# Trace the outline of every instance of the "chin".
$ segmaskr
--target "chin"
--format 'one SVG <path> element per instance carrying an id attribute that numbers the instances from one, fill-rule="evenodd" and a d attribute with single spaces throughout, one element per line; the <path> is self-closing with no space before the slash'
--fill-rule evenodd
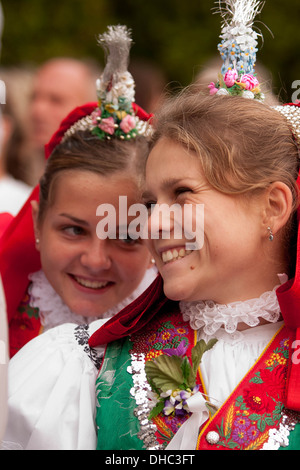
<path id="1" fill-rule="evenodd" d="M 96 309 L 94 305 L 88 305 L 84 303 L 82 304 L 76 302 L 76 303 L 71 302 L 71 303 L 67 304 L 72 313 L 79 316 L 88 317 L 94 317 L 101 318 L 105 310 L 104 310 L 100 308 Z"/>
<path id="2" fill-rule="evenodd" d="M 164 292 L 167 298 L 171 300 L 175 301 L 188 300 L 185 298 L 189 295 L 187 291 L 182 284 L 175 285 L 177 284 L 173 282 L 168 283 L 168 282 L 164 281 L 164 287 L 163 285 Z"/>

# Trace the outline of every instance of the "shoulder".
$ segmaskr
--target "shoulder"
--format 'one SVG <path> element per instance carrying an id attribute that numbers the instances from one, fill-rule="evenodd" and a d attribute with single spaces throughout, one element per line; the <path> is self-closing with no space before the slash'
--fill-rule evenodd
<path id="1" fill-rule="evenodd" d="M 97 368 L 103 355 L 104 349 L 92 350 L 88 347 L 89 327 L 72 324 L 64 324 L 45 332 L 28 343 L 11 359 L 9 366 L 8 401 L 9 409 L 9 419 L 5 440 L 16 442 L 26 449 L 38 449 L 42 450 L 53 449 L 91 449 L 95 444 L 94 414 L 95 404 L 95 382 L 98 372 Z M 86 432 L 82 434 L 80 429 L 83 422 Z M 100 321 L 95 325 L 91 325 L 92 329 L 98 326 Z"/>
<path id="2" fill-rule="evenodd" d="M 66 323 L 50 329 L 35 338 L 26 344 L 11 360 L 9 366 L 11 371 L 15 370 L 21 373 L 27 371 L 34 369 L 40 364 L 54 363 L 55 365 L 53 372 L 58 375 L 61 369 L 69 362 L 80 361 L 88 369 L 96 369 L 95 365 L 95 361 L 91 360 L 91 352 L 88 344 L 88 340 L 95 328 L 99 328 L 104 321 L 98 320 L 89 325 L 77 325 L 73 323 Z M 101 360 L 105 348 L 97 348 L 94 352 L 95 358 L 96 356 Z"/>

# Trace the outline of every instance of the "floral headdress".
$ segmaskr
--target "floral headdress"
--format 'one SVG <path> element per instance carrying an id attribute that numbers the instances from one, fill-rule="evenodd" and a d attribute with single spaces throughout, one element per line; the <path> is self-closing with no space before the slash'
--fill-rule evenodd
<path id="1" fill-rule="evenodd" d="M 219 6 L 217 10 L 221 15 L 223 22 L 220 38 L 222 39 L 218 47 L 223 63 L 217 82 L 211 82 L 209 86 L 210 90 L 210 94 L 219 94 L 240 95 L 246 98 L 264 100 L 264 96 L 260 89 L 260 86 L 254 70 L 256 60 L 256 56 L 259 34 L 253 28 L 253 22 L 256 15 L 261 12 L 264 3 L 256 0 L 225 0 L 218 2 Z"/>
<path id="2" fill-rule="evenodd" d="M 132 76 L 127 70 L 129 59 L 129 54 L 132 42 L 130 30 L 125 26 L 118 25 L 108 27 L 108 31 L 98 37 L 98 44 L 101 45 L 107 54 L 107 62 L 102 75 L 96 82 L 98 105 L 91 114 L 81 119 L 68 129 L 64 136 L 64 140 L 73 134 L 78 130 L 84 130 L 89 129 L 91 133 L 97 136 L 101 139 L 111 139 L 113 136 L 123 140 L 129 140 L 139 135 L 146 135 L 151 133 L 151 125 L 138 117 L 133 106 L 135 99 L 135 84 Z"/>

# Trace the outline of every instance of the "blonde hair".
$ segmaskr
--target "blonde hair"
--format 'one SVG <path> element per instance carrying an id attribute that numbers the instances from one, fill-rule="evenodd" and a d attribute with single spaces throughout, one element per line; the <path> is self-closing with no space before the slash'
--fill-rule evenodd
<path id="1" fill-rule="evenodd" d="M 299 169 L 299 157 L 298 150 L 286 121 L 282 115 L 267 105 L 251 100 L 236 96 L 204 96 L 194 92 L 192 88 L 188 88 L 177 96 L 167 100 L 155 120 L 155 132 L 152 139 L 151 149 L 161 137 L 169 138 L 182 145 L 190 151 L 195 152 L 199 159 L 205 175 L 210 185 L 222 193 L 231 194 L 251 194 L 257 190 L 266 189 L 273 181 L 282 181 L 290 188 L 294 199 L 294 209 L 298 204 L 298 194 L 296 182 Z"/>

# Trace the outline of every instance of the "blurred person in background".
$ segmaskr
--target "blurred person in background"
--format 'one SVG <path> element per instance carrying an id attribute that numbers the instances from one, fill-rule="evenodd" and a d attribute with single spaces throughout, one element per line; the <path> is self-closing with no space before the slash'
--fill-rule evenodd
<path id="1" fill-rule="evenodd" d="M 95 82 L 99 75 L 99 68 L 95 66 L 92 62 L 79 60 L 71 58 L 56 57 L 51 59 L 43 64 L 36 72 L 33 78 L 32 89 L 28 112 L 29 126 L 29 144 L 33 166 L 31 173 L 31 183 L 36 184 L 44 169 L 44 146 L 49 140 L 63 119 L 70 111 L 84 102 L 94 101 L 96 97 L 95 94 Z"/>
<path id="2" fill-rule="evenodd" d="M 4 212 L 10 215 L 15 215 L 23 205 L 32 189 L 23 182 L 16 179 L 14 171 L 17 170 L 18 165 L 15 157 L 18 152 L 17 149 L 22 142 L 23 136 L 21 129 L 18 124 L 18 120 L 14 111 L 14 107 L 11 102 L 10 93 L 10 88 L 8 76 L 1 72 L 1 91 L 0 128 L 0 212 Z M 1 49 L 1 41 L 4 22 L 2 6 L 0 2 L 0 51 Z"/>
<path id="3" fill-rule="evenodd" d="M 5 160 L 8 173 L 18 180 L 20 180 L 30 185 L 32 179 L 31 174 L 31 153 L 28 142 L 28 107 L 31 94 L 33 76 L 35 72 L 35 68 L 21 65 L 13 65 L 15 66 L 1 67 L 0 72 L 0 78 L 5 83 L 6 91 L 6 103 L 2 107 L 2 111 L 5 115 L 9 123 L 10 133 L 10 137 L 7 142 L 5 150 Z"/>
<path id="4" fill-rule="evenodd" d="M 12 108 L 8 96 L 5 103 L 7 104 L 2 105 L 0 151 L 0 212 L 6 212 L 12 215 L 16 215 L 27 199 L 33 188 L 23 181 L 21 176 L 23 163 L 20 157 L 20 149 L 24 140 L 24 135 Z"/>
<path id="5" fill-rule="evenodd" d="M 151 113 L 155 112 L 157 108 L 161 105 L 167 85 L 167 79 L 164 72 L 157 64 L 145 59 L 137 59 L 130 61 L 129 70 L 134 78 L 136 87 L 135 90 L 136 102 L 140 104 L 141 107 Z"/>

